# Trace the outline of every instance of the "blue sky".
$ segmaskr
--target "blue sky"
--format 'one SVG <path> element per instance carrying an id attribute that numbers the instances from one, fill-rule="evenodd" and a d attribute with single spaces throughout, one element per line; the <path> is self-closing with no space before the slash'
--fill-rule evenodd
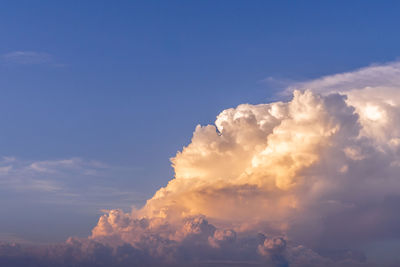
<path id="1" fill-rule="evenodd" d="M 42 242 L 59 241 L 71 235 L 88 235 L 102 209 L 121 207 L 127 209 L 133 204 L 139 206 L 157 189 L 167 183 L 173 175 L 169 159 L 188 142 L 196 125 L 212 123 L 219 111 L 243 103 L 260 103 L 279 98 L 278 92 L 291 82 L 303 81 L 338 72 L 344 72 L 375 63 L 394 61 L 399 57 L 400 37 L 398 33 L 400 3 L 396 1 L 337 1 L 328 3 L 324 1 L 196 1 L 6 1 L 0 5 L 0 91 L 0 151 L 3 158 L 1 165 L 0 212 L 8 215 L 0 221 L 0 239 L 17 239 Z"/>

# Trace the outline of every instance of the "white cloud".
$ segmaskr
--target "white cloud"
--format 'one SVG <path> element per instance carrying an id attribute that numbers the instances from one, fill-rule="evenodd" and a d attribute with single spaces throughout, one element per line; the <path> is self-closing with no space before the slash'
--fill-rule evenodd
<path id="1" fill-rule="evenodd" d="M 368 258 L 368 251 L 358 251 L 369 245 L 384 242 L 388 238 L 400 240 L 400 217 L 398 210 L 400 203 L 400 93 L 399 62 L 368 67 L 352 72 L 329 76 L 312 81 L 294 84 L 290 89 L 296 88 L 290 101 L 253 105 L 245 104 L 221 112 L 213 125 L 197 126 L 190 144 L 182 149 L 172 160 L 175 176 L 167 185 L 156 192 L 141 209 L 134 209 L 127 213 L 119 209 L 105 211 L 87 239 L 71 239 L 48 255 L 56 254 L 60 264 L 64 255 L 72 255 L 75 265 L 102 264 L 106 266 L 189 266 L 262 264 L 268 266 L 385 266 Z M 53 174 L 80 172 L 99 169 L 94 165 L 79 158 L 53 161 L 30 162 L 21 169 L 31 174 L 50 178 Z M 18 248 L 4 246 L 0 251 L 14 251 L 16 255 L 31 255 Z M 125 196 L 123 192 L 104 189 L 105 193 L 114 197 Z M 8 173 L 15 172 L 15 162 L 5 162 L 1 166 L 12 166 Z M 32 262 L 47 261 L 46 257 L 40 259 L 32 253 Z"/>
<path id="2" fill-rule="evenodd" d="M 96 161 L 85 161 L 79 158 L 71 158 L 69 159 L 56 160 L 38 161 L 34 162 L 30 164 L 29 168 L 37 172 L 49 173 L 53 173 L 63 171 L 72 170 L 79 171 L 82 173 L 90 175 L 91 174 L 96 174 L 96 170 L 103 169 L 107 167 L 106 165 Z"/>
<path id="3" fill-rule="evenodd" d="M 317 93 L 338 92 L 346 92 L 356 90 L 371 88 L 391 88 L 393 89 L 398 88 L 400 80 L 400 62 L 396 62 L 398 61 L 385 64 L 375 64 L 368 67 L 361 68 L 355 71 L 329 75 L 316 79 L 308 81 L 293 83 L 289 86 L 287 90 L 291 91 L 295 89 L 300 90 L 307 89 Z M 375 92 L 373 96 L 377 96 L 382 92 Z"/>
<path id="4" fill-rule="evenodd" d="M 14 198 L 23 198 L 19 201 L 30 201 L 42 204 L 69 206 L 73 206 L 86 212 L 95 213 L 99 213 L 101 209 L 120 207 L 126 210 L 131 209 L 133 205 L 142 205 L 148 197 L 147 194 L 133 190 L 122 185 L 118 187 L 114 181 L 115 176 L 128 175 L 132 175 L 130 168 L 121 168 L 93 160 L 86 160 L 78 157 L 64 159 L 35 161 L 22 159 L 14 157 L 2 157 L 0 160 L 0 195 L 6 193 L 7 195 L 12 194 Z M 2 199 L 7 199 L 7 196 Z"/>
<path id="5" fill-rule="evenodd" d="M 208 257 L 216 250 L 227 250 L 232 256 L 240 250 L 243 241 L 259 232 L 266 234 L 263 239 L 250 246 L 259 256 L 265 256 L 272 265 L 287 264 L 302 266 L 323 265 L 339 266 L 343 260 L 352 266 L 365 263 L 362 254 L 349 250 L 387 237 L 400 238 L 399 217 L 395 207 L 400 204 L 399 164 L 400 148 L 396 144 L 400 137 L 400 72 L 399 62 L 360 69 L 354 72 L 335 75 L 291 86 L 300 90 L 294 91 L 293 99 L 286 103 L 280 102 L 256 105 L 245 104 L 222 112 L 217 117 L 215 125 L 197 126 L 193 135 L 192 142 L 172 159 L 176 177 L 152 197 L 142 209 L 126 214 L 118 210 L 112 210 L 101 218 L 93 231 L 92 239 L 112 246 L 126 242 L 133 246 L 142 248 L 156 257 L 170 255 L 164 251 L 179 250 L 181 246 L 187 246 L 186 253 L 195 257 Z M 196 251 L 190 244 L 202 244 L 201 251 Z M 314 251 L 324 251 L 328 258 L 319 255 Z M 233 230 L 238 239 L 228 238 Z"/>
<path id="6" fill-rule="evenodd" d="M 52 61 L 52 57 L 50 54 L 41 52 L 27 51 L 16 51 L 8 53 L 2 55 L 3 61 L 16 64 L 28 65 L 49 63 Z"/>

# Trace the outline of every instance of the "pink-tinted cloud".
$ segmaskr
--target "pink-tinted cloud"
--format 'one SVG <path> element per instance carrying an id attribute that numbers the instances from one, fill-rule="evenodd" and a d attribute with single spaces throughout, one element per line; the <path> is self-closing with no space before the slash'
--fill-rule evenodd
<path id="1" fill-rule="evenodd" d="M 158 190 L 141 209 L 133 209 L 129 214 L 117 209 L 108 211 L 100 218 L 88 239 L 70 239 L 62 248 L 57 259 L 66 255 L 82 266 L 128 266 L 133 263 L 137 266 L 232 266 L 260 265 L 273 266 L 371 266 L 378 264 L 368 259 L 368 251 L 362 251 L 367 244 L 400 237 L 400 216 L 397 211 L 400 200 L 400 99 L 397 92 L 400 88 L 400 80 L 397 76 L 399 63 L 375 66 L 348 73 L 330 76 L 306 83 L 296 84 L 291 101 L 254 105 L 245 104 L 221 112 L 213 125 L 197 126 L 190 143 L 171 160 L 176 175 L 166 186 Z M 51 168 L 51 163 L 33 167 Z M 396 262 L 395 257 L 380 265 Z M 70 166 L 65 161 L 61 165 Z"/>

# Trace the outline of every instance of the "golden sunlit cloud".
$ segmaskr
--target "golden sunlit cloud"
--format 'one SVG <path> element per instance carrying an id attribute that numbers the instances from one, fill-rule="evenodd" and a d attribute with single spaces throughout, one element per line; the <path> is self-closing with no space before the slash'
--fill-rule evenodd
<path id="1" fill-rule="evenodd" d="M 400 239 L 398 207 L 400 200 L 400 98 L 397 92 L 400 88 L 399 62 L 361 69 L 354 72 L 325 77 L 313 81 L 294 84 L 291 101 L 255 105 L 245 104 L 222 111 L 217 117 L 214 124 L 196 127 L 191 142 L 171 159 L 175 174 L 166 186 L 161 188 L 140 208 L 127 213 L 119 209 L 105 211 L 94 228 L 89 238 L 70 238 L 62 247 L 50 251 L 59 255 L 73 254 L 79 263 L 105 257 L 116 266 L 129 266 L 133 262 L 139 266 L 227 266 L 231 265 L 242 266 L 260 264 L 268 266 L 375 266 L 367 258 L 364 248 L 384 241 L 388 238 Z"/>
<path id="2" fill-rule="evenodd" d="M 399 99 L 391 97 L 392 92 L 398 89 L 384 84 L 364 85 L 363 76 L 371 69 L 363 69 L 344 76 L 332 76 L 321 81 L 299 84 L 290 101 L 255 105 L 245 104 L 223 111 L 218 115 L 214 125 L 197 126 L 190 144 L 171 159 L 176 177 L 157 192 L 142 208 L 127 214 L 119 210 L 112 210 L 101 217 L 90 239 L 109 244 L 119 244 L 128 243 L 137 248 L 145 246 L 157 247 L 157 256 L 168 254 L 168 242 L 184 242 L 187 238 L 204 236 L 204 241 L 212 250 L 238 243 L 237 238 L 262 233 L 273 237 L 263 238 L 255 252 L 260 256 L 281 254 L 288 258 L 305 245 L 313 249 L 338 249 L 357 245 L 358 238 L 349 238 L 350 229 L 358 227 L 359 236 L 372 240 L 375 232 L 380 231 L 384 223 L 390 223 L 390 216 L 377 209 L 386 203 L 386 197 L 397 196 L 400 188 L 398 177 L 400 163 L 398 150 L 400 109 L 397 108 Z M 331 218 L 343 217 L 340 223 L 348 225 L 340 227 L 329 222 Z M 302 251 L 314 259 L 324 260 L 310 250 Z M 320 90 L 309 90 L 305 86 L 319 84 Z M 332 238 L 334 242 L 323 245 L 326 238 Z M 342 87 L 344 77 L 348 86 L 345 91 Z M 381 67 L 392 70 L 398 66 L 393 65 Z M 351 78 L 357 82 L 352 90 Z M 373 216 L 371 220 L 365 221 L 365 216 Z M 376 203 L 366 209 L 366 203 Z M 146 240 L 150 238 L 153 242 L 150 246 Z M 339 79 L 337 89 L 334 79 Z M 379 86 L 380 92 L 374 91 Z M 358 225 L 362 220 L 362 228 Z M 342 233 L 338 235 L 338 228 Z"/>

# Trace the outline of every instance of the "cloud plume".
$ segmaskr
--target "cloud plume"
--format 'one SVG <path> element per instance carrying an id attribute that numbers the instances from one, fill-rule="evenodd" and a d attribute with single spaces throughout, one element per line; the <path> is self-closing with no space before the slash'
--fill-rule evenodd
<path id="1" fill-rule="evenodd" d="M 400 239 L 400 216 L 397 211 L 400 203 L 400 99 L 398 92 L 400 88 L 400 63 L 373 66 L 349 73 L 335 75 L 291 86 L 294 95 L 290 101 L 255 105 L 245 104 L 221 112 L 213 125 L 197 126 L 190 143 L 171 159 L 176 176 L 164 187 L 158 190 L 142 208 L 126 213 L 121 210 L 110 210 L 100 218 L 89 239 L 69 239 L 63 252 L 85 247 L 103 249 L 102 255 L 109 255 L 114 266 L 125 266 L 123 260 L 136 261 L 137 266 L 165 265 L 178 266 L 248 266 L 252 265 L 281 266 L 375 266 L 364 246 L 389 239 Z M 379 264 L 395 264 L 396 258 Z M 96 255 L 90 260 L 97 261 Z M 76 260 L 82 262 L 77 255 Z"/>

